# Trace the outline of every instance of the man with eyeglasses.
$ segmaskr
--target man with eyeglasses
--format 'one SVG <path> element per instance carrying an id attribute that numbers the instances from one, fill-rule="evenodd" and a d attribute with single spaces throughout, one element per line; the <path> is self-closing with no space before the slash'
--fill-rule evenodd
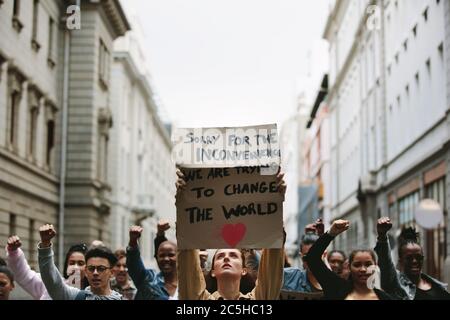
<path id="1" fill-rule="evenodd" d="M 392 259 L 390 246 L 387 235 L 388 231 L 392 228 L 392 223 L 388 217 L 381 217 L 377 223 L 377 230 L 378 236 L 375 251 L 379 258 L 379 265 L 381 273 L 381 285 L 383 290 L 390 294 L 406 300 L 450 300 L 450 295 L 447 289 L 447 285 L 422 272 L 424 259 L 422 247 L 419 243 L 418 235 L 415 229 L 411 228 L 403 229 L 400 235 L 398 247 L 399 263 L 398 263 L 400 270 L 397 272 Z"/>
<path id="2" fill-rule="evenodd" d="M 50 223 L 39 227 L 41 241 L 38 246 L 39 264 L 42 279 L 46 287 L 49 294 L 53 300 L 123 300 L 122 295 L 110 288 L 110 281 L 112 277 L 112 272 L 111 268 L 116 264 L 117 259 L 111 251 L 105 247 L 98 247 L 88 250 L 85 255 L 86 263 L 86 275 L 89 285 L 86 289 L 82 290 L 66 285 L 54 263 L 52 245 L 51 241 L 56 235 L 55 228 Z"/>

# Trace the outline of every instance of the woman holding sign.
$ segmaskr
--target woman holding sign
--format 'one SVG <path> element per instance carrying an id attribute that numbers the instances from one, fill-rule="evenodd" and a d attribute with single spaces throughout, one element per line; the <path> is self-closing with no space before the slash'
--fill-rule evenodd
<path id="1" fill-rule="evenodd" d="M 245 258 L 241 250 L 237 249 L 220 249 L 215 252 L 212 263 L 212 268 L 209 275 L 217 281 L 217 291 L 210 293 L 206 288 L 206 282 L 200 265 L 199 254 L 199 250 L 178 250 L 178 260 L 179 296 L 180 300 L 275 300 L 279 298 L 280 291 L 282 284 L 284 260 L 284 248 L 278 249 L 263 249 L 259 265 L 258 278 L 255 288 L 249 294 L 241 294 L 240 289 L 241 279 L 248 274 L 245 264 Z M 278 190 L 283 194 L 286 190 L 286 186 L 283 180 L 283 174 L 277 175 L 277 184 Z M 183 174 L 178 170 L 177 191 L 183 190 L 186 185 Z"/>
<path id="2" fill-rule="evenodd" d="M 371 278 L 374 274 L 369 271 L 377 266 L 377 257 L 374 251 L 370 250 L 356 250 L 351 253 L 349 257 L 350 273 L 349 280 L 345 280 L 328 268 L 322 260 L 322 256 L 325 250 L 334 239 L 338 235 L 349 229 L 349 222 L 345 220 L 334 221 L 329 231 L 323 234 L 313 245 L 306 256 L 306 260 L 310 269 L 319 282 L 323 289 L 325 299 L 338 300 L 392 300 L 392 297 L 380 290 L 369 285 Z"/>

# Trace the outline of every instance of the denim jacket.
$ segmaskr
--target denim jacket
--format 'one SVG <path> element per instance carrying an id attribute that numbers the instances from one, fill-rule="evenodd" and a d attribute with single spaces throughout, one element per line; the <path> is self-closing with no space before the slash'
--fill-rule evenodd
<path id="1" fill-rule="evenodd" d="M 141 258 L 139 248 L 127 247 L 127 254 L 126 261 L 129 275 L 137 289 L 135 300 L 168 300 L 170 296 L 164 285 L 164 278 L 161 272 L 157 273 L 154 269 L 146 269 Z"/>
<path id="2" fill-rule="evenodd" d="M 416 293 L 416 286 L 406 275 L 395 268 L 391 255 L 391 251 L 389 241 L 386 239 L 385 241 L 378 239 L 375 249 L 374 249 L 378 256 L 379 260 L 379 265 L 381 273 L 381 287 L 388 293 L 394 295 L 403 300 L 414 300 Z M 422 272 L 421 277 L 425 280 L 444 292 L 444 295 L 450 296 L 446 289 L 447 288 L 447 284 L 441 282 Z"/>
<path id="3" fill-rule="evenodd" d="M 285 290 L 308 293 L 313 292 L 312 286 L 307 276 L 306 270 L 302 270 L 292 267 L 284 268 L 284 278 L 282 290 Z"/>

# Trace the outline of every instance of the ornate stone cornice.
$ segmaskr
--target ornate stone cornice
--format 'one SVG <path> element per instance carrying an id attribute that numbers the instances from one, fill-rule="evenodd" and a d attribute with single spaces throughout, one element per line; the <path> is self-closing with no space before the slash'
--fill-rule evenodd
<path id="1" fill-rule="evenodd" d="M 98 4 L 103 10 L 114 32 L 113 37 L 114 39 L 118 37 L 123 36 L 127 31 L 131 30 L 131 28 L 124 11 L 119 1 L 120 0 L 88 0 L 92 4 Z"/>

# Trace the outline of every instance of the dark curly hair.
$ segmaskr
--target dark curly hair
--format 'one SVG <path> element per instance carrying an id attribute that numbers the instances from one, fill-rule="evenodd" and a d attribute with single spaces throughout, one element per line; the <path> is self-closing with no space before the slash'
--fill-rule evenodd
<path id="1" fill-rule="evenodd" d="M 88 250 L 85 255 L 86 263 L 91 258 L 102 258 L 107 259 L 109 263 L 111 268 L 116 264 L 118 260 L 117 258 L 108 247 L 103 246 L 99 246 Z"/>
<path id="2" fill-rule="evenodd" d="M 398 253 L 399 257 L 401 257 L 403 253 L 403 247 L 409 244 L 416 244 L 420 246 L 419 238 L 419 234 L 416 230 L 415 228 L 409 227 L 407 228 L 403 228 L 398 238 L 398 242 L 399 246 L 398 247 Z"/>

